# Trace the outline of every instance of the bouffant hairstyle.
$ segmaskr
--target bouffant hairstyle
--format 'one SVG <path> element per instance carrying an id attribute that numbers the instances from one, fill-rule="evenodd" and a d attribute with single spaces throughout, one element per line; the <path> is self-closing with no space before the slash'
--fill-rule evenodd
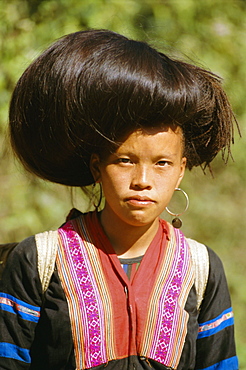
<path id="1" fill-rule="evenodd" d="M 16 154 L 27 169 L 40 177 L 50 181 L 71 186 L 85 186 L 94 183 L 89 164 L 92 153 L 107 154 L 119 143 L 121 138 L 137 129 L 141 129 L 163 125 L 179 125 L 182 129 L 184 140 L 184 154 L 187 158 L 187 165 L 190 170 L 194 166 L 206 167 L 220 150 L 230 155 L 230 144 L 233 140 L 233 126 L 234 116 L 219 77 L 208 71 L 194 65 L 173 59 L 154 49 L 144 42 L 135 41 L 113 32 L 105 30 L 90 30 L 70 34 L 58 40 L 38 57 L 26 70 L 18 81 L 12 96 L 9 115 L 11 144 Z"/>

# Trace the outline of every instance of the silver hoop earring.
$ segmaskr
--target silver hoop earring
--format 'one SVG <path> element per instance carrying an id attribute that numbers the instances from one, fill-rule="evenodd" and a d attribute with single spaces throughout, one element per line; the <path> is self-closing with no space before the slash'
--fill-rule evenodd
<path id="1" fill-rule="evenodd" d="M 184 213 L 186 212 L 189 206 L 189 198 L 186 192 L 180 188 L 175 188 L 175 191 L 181 191 L 183 195 L 184 195 L 186 200 L 186 204 L 184 210 L 182 212 L 178 213 L 171 212 L 168 207 L 166 207 L 166 211 L 171 215 L 174 216 L 172 223 L 173 227 L 178 228 L 180 228 L 182 225 L 182 221 L 179 217 Z"/>

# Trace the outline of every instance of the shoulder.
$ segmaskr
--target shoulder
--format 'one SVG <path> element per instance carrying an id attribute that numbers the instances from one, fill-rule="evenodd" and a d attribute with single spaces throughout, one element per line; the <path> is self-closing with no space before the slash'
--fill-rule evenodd
<path id="1" fill-rule="evenodd" d="M 223 271 L 224 273 L 224 269 L 223 264 L 221 259 L 218 255 L 214 250 L 207 246 L 208 253 L 209 257 L 210 265 L 210 273 L 213 272 L 215 273 L 220 271 L 221 272 Z"/>
<path id="2" fill-rule="evenodd" d="M 195 240 L 188 238 L 186 238 L 187 241 L 190 249 L 193 261 L 200 264 L 202 263 L 204 264 L 208 264 L 209 270 L 209 275 L 214 274 L 221 275 L 219 274 L 224 273 L 223 263 L 217 253 L 212 249 L 206 245 L 199 242 Z"/>
<path id="3" fill-rule="evenodd" d="M 31 236 L 18 243 L 11 243 L 12 246 L 3 245 L 1 253 L 2 257 L 2 276 L 9 275 L 14 271 L 18 271 L 23 274 L 32 267 L 36 266 L 37 258 L 36 244 L 34 236 Z"/>
<path id="4" fill-rule="evenodd" d="M 227 295 L 228 289 L 227 281 L 224 268 L 222 261 L 219 256 L 215 253 L 215 251 L 208 247 L 207 247 L 209 258 L 209 278 L 208 282 L 207 293 L 208 293 L 217 289 L 220 289 L 222 296 L 223 294 Z"/>
<path id="5" fill-rule="evenodd" d="M 36 247 L 35 236 L 31 236 L 18 243 L 12 243 L 4 244 L 0 245 L 1 254 L 2 262 L 3 267 L 4 267 L 8 264 L 9 265 L 13 263 L 14 262 L 20 264 L 18 263 L 23 262 L 25 261 L 30 263 L 36 260 Z"/>
<path id="6" fill-rule="evenodd" d="M 2 275 L 1 282 L 1 291 L 23 301 L 28 302 L 35 305 L 40 303 L 40 298 L 42 293 L 42 289 L 37 266 L 37 254 L 35 238 L 36 237 L 32 236 L 25 239 L 16 245 L 8 256 Z"/>
<path id="7" fill-rule="evenodd" d="M 226 278 L 222 261 L 215 251 L 207 246 L 196 241 L 192 239 L 187 239 L 188 244 L 191 252 L 192 261 L 194 266 L 195 278 L 195 284 L 198 296 L 198 305 L 201 303 L 205 295 L 212 295 L 219 291 L 223 294 L 227 295 L 228 290 Z"/>
<path id="8" fill-rule="evenodd" d="M 19 243 L 6 243 L 4 244 L 0 244 L 0 280 L 2 275 L 2 274 L 6 264 L 8 258 L 11 253 L 18 244 Z"/>

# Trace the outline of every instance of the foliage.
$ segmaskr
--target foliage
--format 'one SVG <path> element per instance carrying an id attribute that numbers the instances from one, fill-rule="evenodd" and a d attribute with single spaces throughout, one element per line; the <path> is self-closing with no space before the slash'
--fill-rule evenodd
<path id="1" fill-rule="evenodd" d="M 215 160 L 213 167 L 214 179 L 208 172 L 205 177 L 200 168 L 188 173 L 182 187 L 190 194 L 191 208 L 183 218 L 184 232 L 190 236 L 208 244 L 222 257 L 226 270 L 236 315 L 236 330 L 241 369 L 246 369 L 246 357 L 244 348 L 246 344 L 244 312 L 246 298 L 245 287 L 241 282 L 246 271 L 244 251 L 246 207 L 246 198 L 244 194 L 246 179 L 244 157 L 246 122 L 245 94 L 246 66 L 244 62 L 246 56 L 245 23 L 246 4 L 245 0 L 175 0 L 83 0 L 0 0 L 0 49 L 1 53 L 0 80 L 0 145 L 1 149 L 0 182 L 1 199 L 0 204 L 0 218 L 1 242 L 15 241 L 37 232 L 59 226 L 71 205 L 71 193 L 63 187 L 38 180 L 25 173 L 9 154 L 9 145 L 6 133 L 8 105 L 13 88 L 18 78 L 31 61 L 54 40 L 65 34 L 86 28 L 107 28 L 134 38 L 145 40 L 165 52 L 189 60 L 210 69 L 224 78 L 226 89 L 241 127 L 242 138 L 235 132 L 236 144 L 233 149 L 234 164 L 230 158 L 228 165 L 224 166 L 219 158 Z M 72 201 L 77 208 L 85 208 L 83 197 L 77 190 Z"/>

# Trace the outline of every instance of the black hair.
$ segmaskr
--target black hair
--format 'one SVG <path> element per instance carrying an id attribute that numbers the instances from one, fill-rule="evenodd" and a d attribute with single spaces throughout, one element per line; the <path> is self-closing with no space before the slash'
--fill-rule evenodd
<path id="1" fill-rule="evenodd" d="M 138 129 L 163 125 L 179 125 L 182 129 L 185 143 L 184 154 L 187 158 L 187 165 L 190 170 L 194 166 L 208 166 L 219 151 L 230 153 L 230 144 L 233 140 L 233 125 L 234 117 L 230 104 L 222 87 L 220 78 L 209 71 L 188 63 L 173 59 L 153 48 L 144 42 L 135 41 L 113 32 L 105 30 L 90 30 L 70 34 L 60 39 L 45 51 L 28 67 L 19 80 L 13 93 L 9 114 L 11 144 L 16 154 L 27 169 L 40 177 L 54 182 L 72 186 L 86 186 L 94 182 L 89 166 L 91 153 L 107 153 L 125 135 Z"/>

